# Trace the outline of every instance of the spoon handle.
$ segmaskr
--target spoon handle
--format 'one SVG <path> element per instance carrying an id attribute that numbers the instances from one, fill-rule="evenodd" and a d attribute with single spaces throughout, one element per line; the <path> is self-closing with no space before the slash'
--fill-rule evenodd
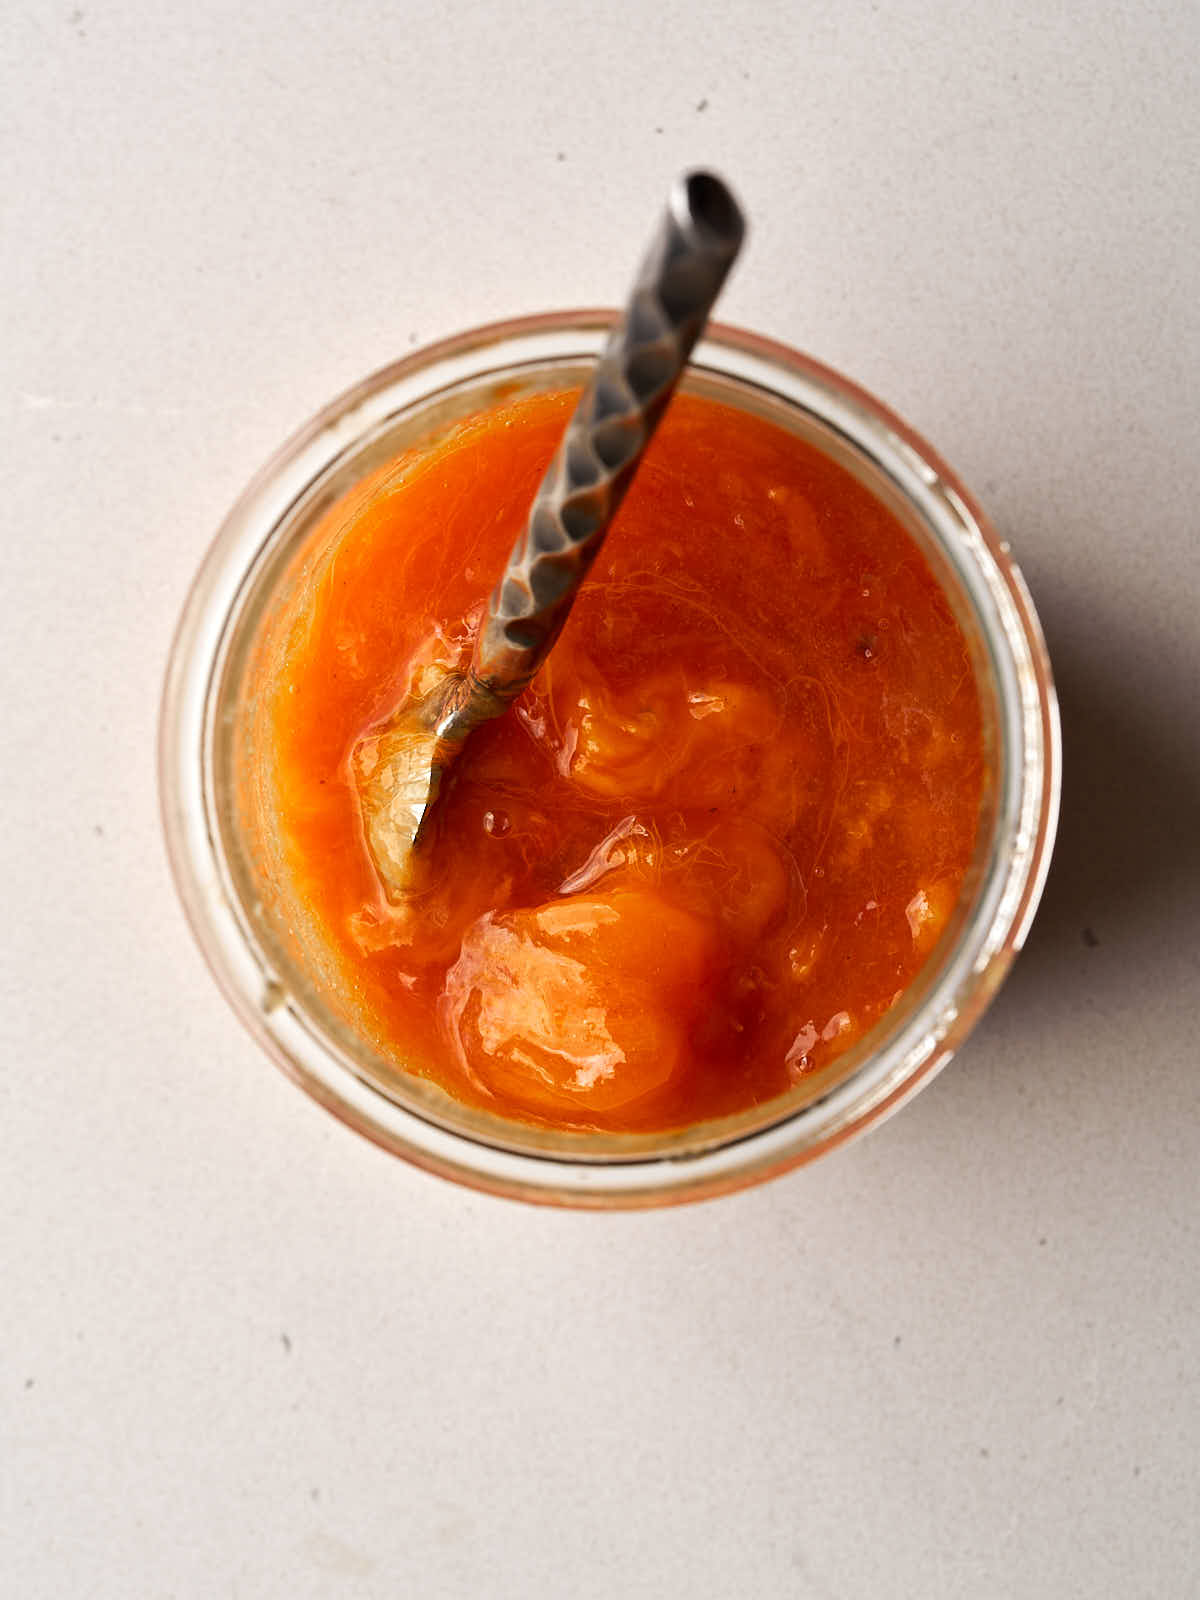
<path id="1" fill-rule="evenodd" d="M 641 266 L 620 322 L 614 327 L 535 498 L 524 531 L 514 547 L 481 626 L 455 719 L 473 724 L 503 710 L 529 683 L 556 639 L 701 332 L 743 240 L 744 221 L 737 201 L 718 177 L 698 170 L 679 178 Z"/>

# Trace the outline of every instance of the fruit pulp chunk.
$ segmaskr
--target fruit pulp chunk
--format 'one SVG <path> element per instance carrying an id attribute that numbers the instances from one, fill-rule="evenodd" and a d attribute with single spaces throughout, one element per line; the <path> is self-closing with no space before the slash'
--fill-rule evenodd
<path id="1" fill-rule="evenodd" d="M 477 730 L 443 784 L 427 836 L 422 892 L 398 904 L 388 900 L 367 848 L 355 773 L 397 709 L 468 658 L 473 633 L 576 397 L 556 392 L 501 405 L 377 473 L 325 516 L 280 624 L 269 704 L 270 788 L 292 890 L 313 920 L 359 1023 L 396 1066 L 430 1077 L 457 1098 L 510 1117 L 570 1128 L 653 1131 L 743 1110 L 780 1094 L 839 1055 L 884 1015 L 920 970 L 954 908 L 974 848 L 984 775 L 979 699 L 966 644 L 946 597 L 910 536 L 864 487 L 816 449 L 755 416 L 691 395 L 675 398 L 552 655 L 510 714 Z"/>

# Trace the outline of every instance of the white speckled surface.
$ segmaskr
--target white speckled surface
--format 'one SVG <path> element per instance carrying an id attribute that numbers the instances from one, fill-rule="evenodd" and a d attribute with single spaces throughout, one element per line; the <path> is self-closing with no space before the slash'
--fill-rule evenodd
<path id="1" fill-rule="evenodd" d="M 587 1597 L 1180 1597 L 1196 1590 L 1200 1318 L 1200 1078 L 1197 1074 L 1200 292 L 1200 14 L 1193 5 L 579 4 L 145 4 L 20 0 L 0 20 L 0 396 L 4 480 L 0 999 L 0 1590 L 32 1597 Z M 907 415 L 975 486 L 1023 560 L 1060 670 L 1068 770 L 1060 853 L 1029 949 L 991 1015 L 953 1067 L 893 1123 L 824 1163 L 748 1195 L 678 1212 L 604 1218 L 540 1212 L 464 1194 L 395 1163 L 318 1112 L 244 1038 L 194 951 L 167 877 L 153 791 L 153 748 L 160 673 L 188 579 L 227 505 L 273 447 L 333 393 L 415 342 L 509 313 L 614 300 L 669 177 L 698 160 L 720 166 L 741 189 L 755 232 L 722 313 L 838 364 Z"/>

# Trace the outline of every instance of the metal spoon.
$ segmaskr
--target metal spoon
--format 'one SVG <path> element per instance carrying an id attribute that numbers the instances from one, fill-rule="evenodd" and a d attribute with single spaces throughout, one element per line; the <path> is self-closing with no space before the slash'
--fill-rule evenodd
<path id="1" fill-rule="evenodd" d="M 504 712 L 530 682 L 555 641 L 710 313 L 744 237 L 744 218 L 730 190 L 713 173 L 686 173 L 673 187 L 619 323 L 614 327 L 537 494 L 526 525 L 492 596 L 466 673 L 450 673 L 427 694 L 402 706 L 385 728 L 361 742 L 355 765 L 367 844 L 390 900 L 401 902 L 417 888 L 426 824 L 445 773 L 475 726 Z"/>

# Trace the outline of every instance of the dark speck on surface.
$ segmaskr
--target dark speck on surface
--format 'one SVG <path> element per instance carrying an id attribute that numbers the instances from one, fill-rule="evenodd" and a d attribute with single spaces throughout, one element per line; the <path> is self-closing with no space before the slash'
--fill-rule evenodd
<path id="1" fill-rule="evenodd" d="M 981 1447 L 979 1453 L 981 1458 L 990 1458 L 990 1453 L 989 1449 L 985 1447 Z"/>
<path id="2" fill-rule="evenodd" d="M 1089 927 L 1085 927 L 1082 931 L 1083 944 L 1089 948 L 1097 948 L 1100 942 L 1094 931 Z"/>
<path id="3" fill-rule="evenodd" d="M 709 102 L 706 97 L 697 102 L 696 111 L 700 113 L 704 112 L 708 107 Z"/>
<path id="4" fill-rule="evenodd" d="M 1045 1246 L 1047 1242 L 1047 1236 L 1041 1236 L 1038 1240 L 1039 1246 Z"/>
<path id="5" fill-rule="evenodd" d="M 24 1382 L 24 1388 L 28 1391 L 34 1387 L 35 1380 L 31 1377 L 27 1377 Z"/>
<path id="6" fill-rule="evenodd" d="M 901 1335 L 895 1335 L 893 1341 L 893 1348 L 899 1348 L 902 1342 Z"/>
<path id="7" fill-rule="evenodd" d="M 565 153 L 559 150 L 556 155 L 556 161 L 561 162 L 565 162 L 566 158 Z"/>
<path id="8" fill-rule="evenodd" d="M 656 126 L 655 131 L 656 134 L 661 135 L 664 131 L 661 126 Z"/>
<path id="9" fill-rule="evenodd" d="M 414 331 L 410 332 L 408 341 L 411 346 L 417 344 L 418 334 Z"/>
<path id="10" fill-rule="evenodd" d="M 286 1332 L 282 1332 L 280 1336 L 283 1347 L 286 1353 L 290 1353 L 292 1349 L 292 1340 Z"/>
<path id="11" fill-rule="evenodd" d="M 319 1500 L 320 1494 L 319 1488 L 313 1487 L 310 1491 L 310 1497 L 314 1502 Z"/>
<path id="12" fill-rule="evenodd" d="M 103 837 L 104 833 L 103 825 L 95 824 L 93 827 L 93 833 L 98 837 Z"/>

